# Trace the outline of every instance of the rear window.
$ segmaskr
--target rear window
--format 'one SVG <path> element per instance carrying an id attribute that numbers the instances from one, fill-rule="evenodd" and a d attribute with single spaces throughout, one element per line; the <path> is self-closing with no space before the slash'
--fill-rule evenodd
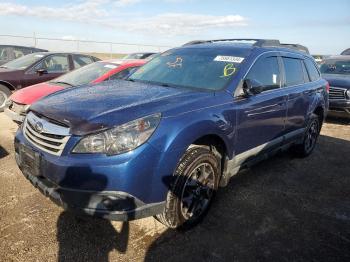
<path id="1" fill-rule="evenodd" d="M 304 61 L 308 72 L 309 77 L 311 81 L 315 81 L 319 79 L 320 77 L 320 75 L 318 69 L 317 69 L 315 64 L 309 59 L 305 59 Z"/>
<path id="2" fill-rule="evenodd" d="M 301 61 L 300 59 L 288 58 L 284 57 L 282 58 L 285 70 L 286 86 L 290 86 L 302 84 L 304 83 L 304 73 L 302 67 Z"/>

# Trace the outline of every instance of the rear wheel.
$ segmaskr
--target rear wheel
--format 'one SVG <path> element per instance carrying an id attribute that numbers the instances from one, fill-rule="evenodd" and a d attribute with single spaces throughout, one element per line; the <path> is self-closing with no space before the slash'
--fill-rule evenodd
<path id="1" fill-rule="evenodd" d="M 2 112 L 4 110 L 5 106 L 7 100 L 11 94 L 11 92 L 6 86 L 2 85 L 0 85 L 0 112 Z"/>
<path id="2" fill-rule="evenodd" d="M 304 133 L 303 143 L 294 147 L 294 150 L 297 155 L 301 157 L 305 157 L 311 154 L 315 147 L 320 131 L 321 124 L 319 118 L 316 114 L 312 114 L 312 115 L 308 124 L 305 134 Z"/>
<path id="3" fill-rule="evenodd" d="M 170 187 L 166 201 L 166 206 L 162 214 L 156 216 L 157 219 L 168 227 L 173 228 L 188 228 L 200 222 L 208 210 L 211 202 L 218 187 L 218 184 L 220 169 L 218 158 L 207 148 L 198 146 L 188 149 L 180 161 L 174 175 L 174 183 Z"/>

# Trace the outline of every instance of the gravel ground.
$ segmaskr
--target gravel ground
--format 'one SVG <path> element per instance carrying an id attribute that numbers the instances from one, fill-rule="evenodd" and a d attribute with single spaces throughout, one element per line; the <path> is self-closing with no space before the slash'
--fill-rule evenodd
<path id="1" fill-rule="evenodd" d="M 298 159 L 286 153 L 280 154 L 234 177 L 228 186 L 219 191 L 210 211 L 202 223 L 192 230 L 185 232 L 168 230 L 151 217 L 127 223 L 115 222 L 91 218 L 79 218 L 63 210 L 39 193 L 22 175 L 14 162 L 13 138 L 16 127 L 0 112 L 0 261 L 228 261 L 350 261 L 350 125 L 335 121 L 324 125 L 316 150 L 311 156 L 305 159 Z"/>

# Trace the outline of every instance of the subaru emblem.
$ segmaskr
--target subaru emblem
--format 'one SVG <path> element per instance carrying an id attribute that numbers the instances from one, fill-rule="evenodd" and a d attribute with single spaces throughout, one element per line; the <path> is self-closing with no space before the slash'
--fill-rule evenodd
<path id="1" fill-rule="evenodd" d="M 40 122 L 36 122 L 34 128 L 35 126 L 35 130 L 39 133 L 41 133 L 43 130 L 43 124 Z"/>

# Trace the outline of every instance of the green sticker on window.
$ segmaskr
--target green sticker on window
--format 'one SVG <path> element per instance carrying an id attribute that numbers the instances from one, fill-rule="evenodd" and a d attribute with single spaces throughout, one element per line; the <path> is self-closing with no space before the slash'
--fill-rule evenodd
<path id="1" fill-rule="evenodd" d="M 236 68 L 235 65 L 230 63 L 231 64 L 227 64 L 224 68 L 223 71 L 223 75 L 219 77 L 227 77 L 231 76 L 236 72 Z"/>

